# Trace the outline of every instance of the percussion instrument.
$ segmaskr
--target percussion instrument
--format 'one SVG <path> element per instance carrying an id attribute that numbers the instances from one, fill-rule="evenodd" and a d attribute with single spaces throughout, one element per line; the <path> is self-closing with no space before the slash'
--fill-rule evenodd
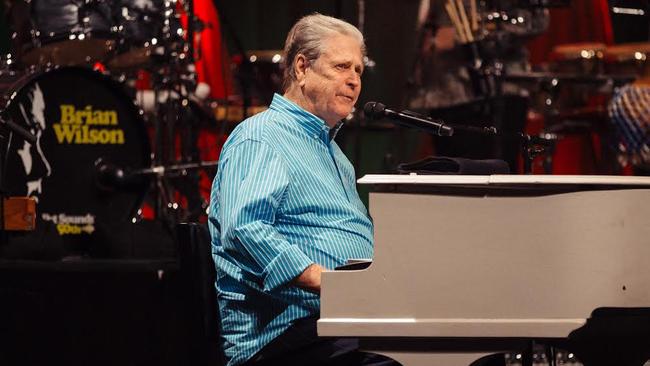
<path id="1" fill-rule="evenodd" d="M 650 43 L 634 43 L 620 44 L 607 47 L 604 53 L 605 65 L 605 70 L 610 74 L 624 74 L 638 76 L 650 76 Z"/>
<path id="2" fill-rule="evenodd" d="M 122 89 L 121 85 L 101 74 L 82 67 L 63 67 L 41 72 L 28 73 L 3 71 L 0 75 L 0 89 L 3 95 L 2 117 L 11 120 L 29 130 L 37 137 L 36 144 L 31 144 L 14 134 L 8 150 L 6 170 L 7 175 L 6 188 L 10 196 L 27 196 L 35 198 L 38 203 L 37 231 L 44 226 L 55 226 L 57 235 L 65 242 L 73 246 L 88 241 L 101 223 L 115 223 L 128 222 L 140 206 L 147 186 L 146 180 L 129 180 L 124 176 L 104 178 L 95 166 L 101 163 L 103 168 L 112 166 L 135 169 L 150 167 L 150 148 L 141 113 Z"/>
<path id="3" fill-rule="evenodd" d="M 555 46 L 552 52 L 552 57 L 554 61 L 553 70 L 557 72 L 580 73 L 587 75 L 597 74 L 603 72 L 603 55 L 607 45 L 600 43 L 577 43 L 575 44 L 567 44 Z"/>
<path id="4" fill-rule="evenodd" d="M 8 11 L 10 21 L 14 32 L 12 36 L 13 48 L 18 57 L 18 61 L 26 65 L 78 65 L 103 59 L 112 51 L 115 45 L 115 33 L 110 2 L 99 0 L 76 1 L 72 0 L 34 0 L 30 1 L 22 0 L 14 1 Z"/>
<path id="5" fill-rule="evenodd" d="M 113 10 L 117 31 L 119 38 L 116 55 L 108 63 L 109 67 L 115 69 L 131 69 L 152 63 L 152 55 L 161 54 L 165 51 L 165 46 L 175 49 L 181 43 L 184 32 L 180 22 L 179 16 L 170 2 L 161 0 L 122 0 L 114 2 Z"/>

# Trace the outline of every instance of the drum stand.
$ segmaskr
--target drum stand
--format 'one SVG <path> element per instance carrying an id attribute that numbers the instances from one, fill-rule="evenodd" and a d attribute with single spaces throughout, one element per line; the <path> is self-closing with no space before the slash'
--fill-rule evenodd
<path id="1" fill-rule="evenodd" d="M 158 64 L 152 68 L 155 109 L 153 148 L 153 168 L 141 174 L 155 174 L 154 195 L 156 218 L 172 226 L 179 221 L 196 220 L 206 209 L 198 190 L 199 177 L 197 169 L 217 164 L 213 162 L 203 163 L 199 161 L 199 155 L 196 145 L 197 140 L 196 125 L 184 117 L 191 112 L 190 91 L 195 89 L 197 85 L 193 68 L 194 57 L 193 36 L 195 32 L 195 22 L 193 12 L 193 0 L 187 2 L 188 23 L 187 30 L 188 40 L 185 40 L 170 32 L 163 37 L 162 44 L 164 51 L 157 60 Z M 182 213 L 176 199 L 176 192 L 185 197 L 187 202 L 186 212 Z M 177 154 L 176 136 L 180 134 L 179 154 Z"/>
<path id="2" fill-rule="evenodd" d="M 498 126 L 502 126 L 504 109 L 503 96 L 504 64 L 497 58 L 487 60 L 483 55 L 479 41 L 464 44 L 472 63 L 468 69 L 470 74 L 475 95 L 480 95 L 489 100 L 493 110 L 491 122 Z M 523 163 L 523 174 L 532 174 L 532 163 L 535 158 L 545 153 L 555 145 L 555 138 L 531 136 L 522 132 L 514 133 L 501 132 L 494 127 L 461 126 L 453 127 L 460 130 L 518 141 L 520 146 Z"/>

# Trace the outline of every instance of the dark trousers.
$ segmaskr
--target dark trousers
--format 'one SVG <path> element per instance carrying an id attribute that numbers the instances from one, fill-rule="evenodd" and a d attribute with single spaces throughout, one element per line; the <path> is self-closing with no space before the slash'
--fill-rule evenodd
<path id="1" fill-rule="evenodd" d="M 316 319 L 310 318 L 298 321 L 282 334 L 257 353 L 246 365 L 251 366 L 284 365 L 320 365 L 355 366 L 359 365 L 374 366 L 401 366 L 395 361 L 382 355 L 359 351 L 358 339 L 348 338 L 318 338 L 316 330 Z"/>

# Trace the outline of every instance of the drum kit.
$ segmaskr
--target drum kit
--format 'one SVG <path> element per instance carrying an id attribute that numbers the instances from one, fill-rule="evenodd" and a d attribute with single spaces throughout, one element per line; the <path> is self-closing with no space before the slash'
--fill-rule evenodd
<path id="1" fill-rule="evenodd" d="M 36 140 L 30 142 L 19 135 L 0 130 L 4 178 L 2 185 L 9 196 L 30 196 L 37 200 L 37 223 L 54 225 L 59 236 L 73 240 L 91 236 L 99 222 L 137 222 L 145 197 L 158 218 L 171 225 L 181 220 L 194 220 L 205 212 L 207 205 L 198 190 L 199 170 L 214 169 L 216 162 L 200 161 L 196 143 L 198 126 L 212 117 L 194 98 L 197 85 L 193 63 L 193 34 L 200 22 L 187 14 L 193 14 L 192 2 L 176 0 L 30 0 L 11 1 L 6 16 L 12 29 L 11 52 L 1 59 L 0 74 L 1 116 L 33 134 Z M 150 76 L 152 98 L 147 115 L 136 101 L 135 79 L 144 73 Z"/>
<path id="2" fill-rule="evenodd" d="M 650 164 L 650 124 L 647 119 L 650 72 L 650 43 L 646 42 L 611 45 L 600 43 L 586 43 L 564 44 L 554 47 L 549 63 L 532 72 L 530 65 L 523 66 L 508 59 L 506 49 L 518 44 L 514 39 L 526 39 L 544 32 L 548 26 L 548 15 L 543 9 L 550 6 L 566 6 L 569 2 L 524 1 L 507 6 L 502 3 L 492 8 L 470 7 L 469 15 L 465 15 L 462 5 L 455 9 L 453 0 L 449 0 L 447 10 L 458 34 L 467 36 L 459 38 L 464 47 L 470 50 L 467 63 L 476 96 L 497 97 L 506 91 L 527 94 L 534 114 L 543 120 L 544 128 L 533 133 L 552 142 L 544 153 L 543 165 L 537 158 L 535 173 L 568 173 L 553 169 L 554 150 L 552 146 L 573 135 L 581 135 L 590 145 L 590 155 L 612 156 L 592 163 L 592 168 L 578 167 L 572 174 L 617 174 L 627 165 Z M 599 139 L 603 152 L 595 152 L 597 144 L 591 143 Z"/>
<path id="3" fill-rule="evenodd" d="M 554 48 L 549 71 L 512 74 L 506 76 L 511 80 L 525 81 L 534 83 L 537 98 L 534 107 L 543 114 L 546 120 L 545 132 L 565 136 L 578 133 L 586 136 L 585 140 L 592 145 L 592 135 L 598 136 L 604 151 L 609 151 L 612 157 L 608 163 L 606 158 L 599 168 L 596 163 L 596 172 L 612 174 L 617 172 L 627 165 L 634 167 L 650 163 L 650 124 L 647 118 L 650 71 L 650 43 L 631 43 L 612 45 L 607 45 L 600 43 L 579 43 L 559 45 Z"/>

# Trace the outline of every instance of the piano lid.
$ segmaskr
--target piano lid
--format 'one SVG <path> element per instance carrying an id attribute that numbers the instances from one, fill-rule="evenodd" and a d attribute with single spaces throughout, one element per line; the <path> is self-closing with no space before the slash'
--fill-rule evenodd
<path id="1" fill-rule="evenodd" d="M 587 185 L 608 186 L 615 185 L 624 188 L 627 186 L 635 187 L 636 186 L 650 187 L 650 177 L 632 176 L 590 175 L 478 175 L 419 175 L 415 174 L 403 175 L 380 175 L 368 174 L 356 181 L 360 184 L 372 184 L 376 185 L 389 184 L 443 185 Z"/>

